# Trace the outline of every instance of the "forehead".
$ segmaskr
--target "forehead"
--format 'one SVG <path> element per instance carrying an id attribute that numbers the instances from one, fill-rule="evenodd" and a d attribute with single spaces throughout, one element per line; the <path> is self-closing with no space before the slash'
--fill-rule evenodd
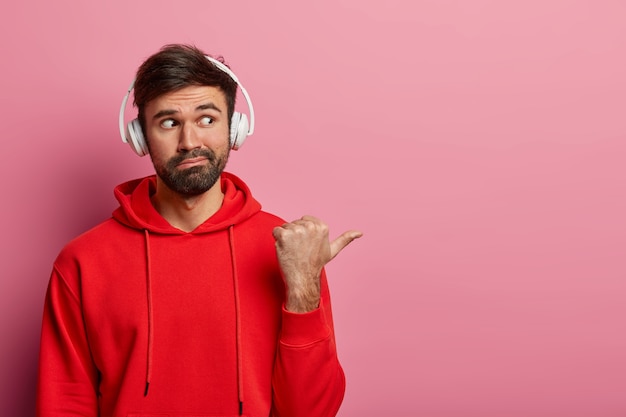
<path id="1" fill-rule="evenodd" d="M 149 116 L 164 110 L 185 111 L 192 111 L 201 105 L 211 103 L 222 112 L 226 113 L 227 107 L 225 94 L 219 87 L 209 86 L 189 86 L 178 90 L 164 94 L 152 100 L 146 104 L 146 115 Z"/>

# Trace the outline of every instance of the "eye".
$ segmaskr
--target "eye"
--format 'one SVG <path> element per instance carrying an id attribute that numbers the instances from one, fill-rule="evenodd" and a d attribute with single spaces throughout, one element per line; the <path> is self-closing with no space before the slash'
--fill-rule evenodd
<path id="1" fill-rule="evenodd" d="M 161 122 L 161 127 L 168 129 L 172 128 L 176 125 L 176 121 L 172 119 L 166 119 Z"/>
<path id="2" fill-rule="evenodd" d="M 207 126 L 211 125 L 214 121 L 212 117 L 207 116 L 203 116 L 199 121 L 199 124 L 203 126 Z"/>

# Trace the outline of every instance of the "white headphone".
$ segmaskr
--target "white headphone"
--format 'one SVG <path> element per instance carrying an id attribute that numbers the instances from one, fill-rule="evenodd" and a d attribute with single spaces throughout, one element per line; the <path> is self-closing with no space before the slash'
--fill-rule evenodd
<path id="1" fill-rule="evenodd" d="M 254 112 L 251 100 L 246 90 L 232 71 L 223 63 L 209 56 L 205 57 L 219 69 L 228 75 L 237 83 L 247 103 L 250 114 L 250 122 L 248 122 L 248 117 L 244 114 L 238 112 L 234 112 L 231 118 L 230 125 L 230 145 L 233 150 L 239 149 L 243 144 L 247 136 L 252 135 L 254 130 Z M 147 143 L 144 137 L 140 123 L 137 117 L 126 125 L 124 124 L 124 113 L 130 94 L 134 87 L 135 81 L 134 79 L 122 101 L 119 117 L 119 126 L 121 138 L 124 143 L 128 143 L 133 151 L 140 156 L 144 156 L 149 153 Z"/>

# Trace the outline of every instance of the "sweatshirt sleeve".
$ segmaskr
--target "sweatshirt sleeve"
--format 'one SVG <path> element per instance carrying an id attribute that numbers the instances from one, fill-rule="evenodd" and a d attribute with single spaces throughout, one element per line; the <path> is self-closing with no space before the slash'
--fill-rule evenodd
<path id="1" fill-rule="evenodd" d="M 283 308 L 283 321 L 273 378 L 273 417 L 301 416 L 306 417 L 324 417 L 335 416 L 343 400 L 345 389 L 345 377 L 337 356 L 329 292 L 325 272 L 323 272 L 321 279 L 321 297 L 319 309 L 303 314 L 292 313 Z"/>
<path id="2" fill-rule="evenodd" d="M 52 273 L 45 298 L 40 348 L 37 393 L 37 417 L 97 416 L 97 372 L 90 355 L 77 287 L 71 287 L 55 267 Z"/>

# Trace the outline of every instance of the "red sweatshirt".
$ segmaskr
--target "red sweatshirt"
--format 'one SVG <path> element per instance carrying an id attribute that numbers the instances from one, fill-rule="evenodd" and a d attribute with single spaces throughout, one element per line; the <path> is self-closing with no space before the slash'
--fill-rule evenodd
<path id="1" fill-rule="evenodd" d="M 60 253 L 54 264 L 45 302 L 40 353 L 37 416 L 144 417 L 260 416 L 293 417 L 334 416 L 342 402 L 345 386 L 343 371 L 337 359 L 329 295 L 326 277 L 322 274 L 322 297 L 319 309 L 305 314 L 290 313 L 284 309 L 285 289 L 277 261 L 272 229 L 285 221 L 263 211 L 244 183 L 232 174 L 223 173 L 221 183 L 225 196 L 222 208 L 193 232 L 188 233 L 172 227 L 152 206 L 149 196 L 155 192 L 155 177 L 131 181 L 117 187 L 114 192 L 120 204 L 113 217 L 73 240 Z"/>

